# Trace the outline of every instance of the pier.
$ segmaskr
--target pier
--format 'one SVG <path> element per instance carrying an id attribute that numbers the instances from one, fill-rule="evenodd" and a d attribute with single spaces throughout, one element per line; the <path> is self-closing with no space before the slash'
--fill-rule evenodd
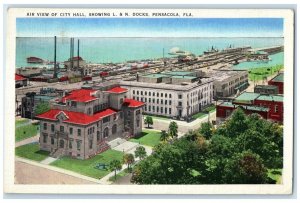
<path id="1" fill-rule="evenodd" d="M 254 52 L 259 51 L 263 51 L 269 54 L 272 54 L 284 51 L 284 47 L 282 44 L 281 46 L 276 46 L 270 47 L 258 48 L 252 49 L 250 50 Z"/>

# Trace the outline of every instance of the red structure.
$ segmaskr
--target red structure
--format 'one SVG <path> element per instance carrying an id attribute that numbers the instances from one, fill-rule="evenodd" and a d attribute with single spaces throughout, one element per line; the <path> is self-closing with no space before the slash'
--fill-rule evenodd
<path id="1" fill-rule="evenodd" d="M 280 94 L 284 94 L 284 73 L 281 73 L 279 74 L 269 81 L 268 80 L 268 85 L 273 85 L 278 87 L 279 93 Z"/>
<path id="2" fill-rule="evenodd" d="M 221 122 L 231 115 L 231 114 L 237 107 L 241 107 L 245 112 L 247 114 L 257 113 L 263 117 L 263 118 L 281 123 L 283 122 L 283 95 L 263 95 L 255 93 L 245 92 L 236 98 L 231 102 L 224 102 L 218 105 L 217 106 L 217 110 L 216 114 L 217 118 L 217 122 Z"/>

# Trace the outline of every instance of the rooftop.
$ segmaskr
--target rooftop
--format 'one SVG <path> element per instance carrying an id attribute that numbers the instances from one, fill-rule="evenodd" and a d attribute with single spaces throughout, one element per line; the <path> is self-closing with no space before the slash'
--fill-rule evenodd
<path id="1" fill-rule="evenodd" d="M 270 101 L 283 102 L 283 96 L 281 95 L 260 95 L 257 99 L 257 100 Z"/>
<path id="2" fill-rule="evenodd" d="M 255 88 L 259 88 L 268 89 L 276 89 L 279 87 L 272 85 L 259 85 L 255 86 Z"/>
<path id="3" fill-rule="evenodd" d="M 171 77 L 173 78 L 184 79 L 182 78 L 187 79 L 195 79 L 198 77 L 190 76 L 182 75 L 184 76 L 176 75 Z"/>
<path id="4" fill-rule="evenodd" d="M 151 74 L 143 75 L 143 77 L 155 78 L 168 77 L 170 76 L 163 74 L 157 73 L 155 74 Z"/>
<path id="5" fill-rule="evenodd" d="M 133 99 L 129 99 L 125 98 L 124 101 L 124 103 L 123 104 L 128 106 L 129 107 L 139 107 L 144 105 L 144 103 Z"/>
<path id="6" fill-rule="evenodd" d="M 37 118 L 55 121 L 59 120 L 57 119 L 58 115 L 63 114 L 66 118 L 63 122 L 76 124 L 83 125 L 87 125 L 95 122 L 100 120 L 105 117 L 112 115 L 117 112 L 114 110 L 109 108 L 105 110 L 97 113 L 93 115 L 88 115 L 80 112 L 76 112 L 68 111 L 64 110 L 52 109 L 42 114 L 36 116 Z"/>
<path id="7" fill-rule="evenodd" d="M 74 90 L 66 96 L 62 98 L 62 102 L 64 102 L 64 103 L 68 100 L 80 102 L 88 102 L 98 99 L 94 96 L 92 96 L 92 93 L 96 92 L 96 90 L 86 89 L 77 89 L 79 90 Z"/>
<path id="8" fill-rule="evenodd" d="M 245 92 L 243 93 L 236 98 L 235 99 L 234 101 L 236 102 L 243 103 L 248 103 L 254 100 L 259 96 L 260 96 L 260 94 L 251 92 Z"/>
<path id="9" fill-rule="evenodd" d="M 108 90 L 107 91 L 107 92 L 112 93 L 119 93 L 117 94 L 121 93 L 124 93 L 128 91 L 126 88 L 123 88 L 119 86 L 117 87 L 112 88 Z"/>
<path id="10" fill-rule="evenodd" d="M 193 72 L 185 71 L 171 71 L 167 72 L 163 72 L 163 74 L 175 76 L 186 76 L 194 74 Z"/>
<path id="11" fill-rule="evenodd" d="M 222 70 L 224 71 L 218 70 L 213 70 L 208 73 L 208 76 L 213 78 L 214 80 L 219 81 L 223 81 L 231 77 L 242 74 L 242 73 L 246 74 L 246 71 L 238 70 Z"/>
<path id="12" fill-rule="evenodd" d="M 242 107 L 243 109 L 255 111 L 261 111 L 266 112 L 270 109 L 268 108 L 257 106 L 252 106 L 240 105 L 234 104 L 230 102 L 224 102 L 219 105 L 217 106 L 230 107 L 234 108 L 238 107 Z"/>
<path id="13" fill-rule="evenodd" d="M 271 81 L 276 82 L 284 82 L 284 73 L 281 73 L 279 74 L 272 79 L 271 80 Z"/>
<path id="14" fill-rule="evenodd" d="M 21 75 L 17 74 L 15 74 L 15 80 L 18 81 L 26 80 L 26 78 Z"/>

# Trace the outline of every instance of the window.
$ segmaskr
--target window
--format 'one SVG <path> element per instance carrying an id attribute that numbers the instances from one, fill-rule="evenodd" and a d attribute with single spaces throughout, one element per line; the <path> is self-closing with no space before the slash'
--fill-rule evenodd
<path id="1" fill-rule="evenodd" d="M 178 99 L 182 99 L 182 95 L 180 95 L 182 94 L 178 95 Z"/>
<path id="2" fill-rule="evenodd" d="M 155 110 L 155 106 L 152 106 L 152 110 L 154 113 Z"/>
<path id="3" fill-rule="evenodd" d="M 89 139 L 89 149 L 92 149 L 93 145 L 93 140 L 91 139 Z"/>
<path id="4" fill-rule="evenodd" d="M 173 104 L 172 103 L 171 99 L 170 101 L 169 99 L 169 105 Z"/>
<path id="5" fill-rule="evenodd" d="M 150 99 L 149 97 L 148 102 L 151 103 L 151 98 Z"/>
<path id="6" fill-rule="evenodd" d="M 135 99 L 135 96 L 133 96 L 133 99 Z"/>
<path id="7" fill-rule="evenodd" d="M 43 129 L 46 130 L 47 130 L 47 123 L 44 123 L 43 125 Z"/>
<path id="8" fill-rule="evenodd" d="M 145 91 L 145 95 L 147 96 L 147 91 Z"/>
<path id="9" fill-rule="evenodd" d="M 77 132 L 78 136 L 81 136 L 81 129 L 78 129 Z"/>
<path id="10" fill-rule="evenodd" d="M 139 91 L 137 91 L 137 95 L 139 95 Z"/>
<path id="11" fill-rule="evenodd" d="M 72 140 L 70 140 L 69 143 L 69 148 L 72 149 Z"/>
<path id="12" fill-rule="evenodd" d="M 140 119 L 138 117 L 136 121 L 137 127 L 141 126 L 140 125 Z"/>
<path id="13" fill-rule="evenodd" d="M 64 126 L 60 126 L 60 132 L 64 132 Z"/>
<path id="14" fill-rule="evenodd" d="M 133 94 L 135 94 L 135 90 L 133 90 Z"/>
<path id="15" fill-rule="evenodd" d="M 169 114 L 172 114 L 172 111 L 170 107 L 169 110 Z"/>
<path id="16" fill-rule="evenodd" d="M 136 113 L 136 115 L 139 115 L 141 113 L 140 110 L 137 110 Z"/>
<path id="17" fill-rule="evenodd" d="M 100 139 L 100 131 L 97 131 L 97 141 L 101 140 Z"/>
<path id="18" fill-rule="evenodd" d="M 178 102 L 178 106 L 182 106 L 182 102 Z"/>
<path id="19" fill-rule="evenodd" d="M 73 133 L 73 128 L 71 126 L 69 130 L 70 135 L 74 134 Z"/>
<path id="20" fill-rule="evenodd" d="M 112 134 L 116 134 L 117 130 L 117 125 L 115 123 L 112 128 Z"/>
<path id="21" fill-rule="evenodd" d="M 169 94 L 169 98 L 172 98 L 172 96 L 173 95 Z"/>
<path id="22" fill-rule="evenodd" d="M 141 95 L 143 95 L 143 91 L 141 91 Z"/>
<path id="23" fill-rule="evenodd" d="M 108 117 L 103 118 L 103 123 L 106 123 L 110 121 L 110 116 L 106 116 Z"/>
<path id="24" fill-rule="evenodd" d="M 71 101 L 71 105 L 72 107 L 76 107 L 77 105 L 78 104 L 74 101 Z"/>
<path id="25" fill-rule="evenodd" d="M 165 114 L 167 114 L 167 108 L 165 108 Z"/>
<path id="26" fill-rule="evenodd" d="M 123 98 L 120 98 L 120 104 L 124 103 L 123 102 Z"/>
<path id="27" fill-rule="evenodd" d="M 51 138 L 51 144 L 54 145 L 54 138 Z"/>
<path id="28" fill-rule="evenodd" d="M 165 93 L 165 98 L 167 98 L 167 93 Z"/>
<path id="29" fill-rule="evenodd" d="M 159 99 L 157 99 L 157 104 L 159 104 Z"/>
<path id="30" fill-rule="evenodd" d="M 47 134 L 43 134 L 43 142 L 46 143 L 47 143 L 48 134 L 47 136 Z"/>
<path id="31" fill-rule="evenodd" d="M 168 101 L 166 100 L 165 100 L 165 104 L 166 106 Z"/>
<path id="32" fill-rule="evenodd" d="M 161 97 L 163 97 L 163 93 L 161 93 Z"/>
<path id="33" fill-rule="evenodd" d="M 54 124 L 51 124 L 51 132 L 54 132 L 55 131 L 55 127 Z"/>
<path id="34" fill-rule="evenodd" d="M 87 114 L 91 114 L 91 108 L 88 108 Z"/>
<path id="35" fill-rule="evenodd" d="M 155 103 L 155 99 L 153 97 L 152 102 L 153 103 Z"/>
<path id="36" fill-rule="evenodd" d="M 278 113 L 279 111 L 278 105 L 275 105 L 275 113 Z"/>
<path id="37" fill-rule="evenodd" d="M 137 97 L 137 100 L 139 100 L 139 97 Z"/>
<path id="38" fill-rule="evenodd" d="M 79 139 L 77 142 L 77 150 L 79 150 L 80 152 L 81 146 L 81 141 Z"/>
<path id="39" fill-rule="evenodd" d="M 157 93 L 157 97 L 159 97 L 159 93 Z"/>
<path id="40" fill-rule="evenodd" d="M 96 132 L 95 131 L 95 127 L 92 128 L 92 133 Z"/>
<path id="41" fill-rule="evenodd" d="M 153 91 L 152 96 L 155 96 L 155 93 Z"/>
<path id="42" fill-rule="evenodd" d="M 109 131 L 108 127 L 106 129 L 105 127 L 103 134 L 105 139 L 106 138 L 109 136 Z"/>
<path id="43" fill-rule="evenodd" d="M 157 114 L 159 111 L 159 107 L 157 105 Z"/>
<path id="44" fill-rule="evenodd" d="M 161 107 L 160 112 L 163 113 L 163 107 Z"/>

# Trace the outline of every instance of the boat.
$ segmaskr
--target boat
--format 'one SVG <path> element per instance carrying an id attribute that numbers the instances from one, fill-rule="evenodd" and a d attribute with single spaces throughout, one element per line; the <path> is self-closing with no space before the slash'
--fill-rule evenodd
<path id="1" fill-rule="evenodd" d="M 205 55 L 215 53 L 219 51 L 219 50 L 212 46 L 211 49 L 203 52 Z"/>
<path id="2" fill-rule="evenodd" d="M 29 56 L 31 57 L 27 57 L 27 63 L 42 63 L 45 61 L 42 59 L 37 57 Z"/>

